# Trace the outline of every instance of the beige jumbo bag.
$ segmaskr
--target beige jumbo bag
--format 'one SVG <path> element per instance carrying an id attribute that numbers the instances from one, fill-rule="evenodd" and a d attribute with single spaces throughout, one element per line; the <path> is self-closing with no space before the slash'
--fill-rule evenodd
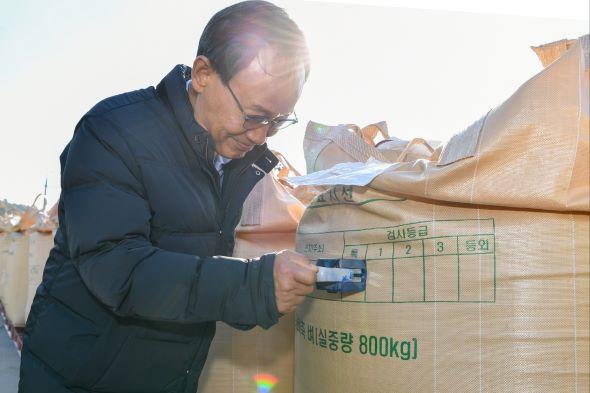
<path id="1" fill-rule="evenodd" d="M 336 186 L 314 200 L 303 216 L 297 233 L 297 250 L 314 259 L 322 257 L 355 257 L 367 259 L 368 275 L 367 291 L 347 296 L 316 291 L 296 312 L 295 392 L 347 393 L 376 392 L 589 392 L 589 197 L 588 35 L 577 40 L 558 60 L 521 86 L 514 95 L 475 124 L 446 143 L 438 159 L 422 159 L 396 164 L 365 187 Z"/>
<path id="2" fill-rule="evenodd" d="M 215 337 L 210 349 L 206 364 L 199 381 L 199 393 L 235 392 L 254 392 L 270 385 L 273 393 L 289 393 L 293 391 L 293 366 L 294 322 L 293 313 L 281 318 L 278 324 L 267 330 L 257 327 L 248 331 L 236 330 L 223 323 L 218 323 Z M 255 186 L 245 203 L 240 224 L 236 230 L 236 243 L 233 256 L 244 258 L 258 257 L 264 254 L 284 249 L 294 249 L 297 225 L 306 206 L 296 196 L 304 192 L 280 181 L 287 175 L 289 169 L 294 170 L 280 153 L 275 153 L 281 161 L 284 168 L 278 176 L 273 172 L 268 175 Z"/>
<path id="3" fill-rule="evenodd" d="M 421 158 L 436 159 L 440 153 L 440 148 L 434 149 L 441 143 L 436 141 L 427 141 L 421 138 L 415 138 L 410 141 L 402 140 L 389 135 L 387 124 L 383 121 L 361 128 L 353 124 L 343 124 L 336 126 L 329 126 L 310 121 L 307 126 L 303 144 L 305 153 L 307 172 L 311 173 L 329 168 L 336 164 L 346 162 L 365 162 L 371 157 L 383 162 L 411 161 Z M 384 139 L 376 144 L 374 142 L 379 133 Z"/>
<path id="4" fill-rule="evenodd" d="M 25 308 L 27 301 L 27 293 L 28 287 L 27 283 L 28 271 L 28 246 L 29 234 L 26 232 L 12 232 L 7 235 L 7 252 L 5 258 L 5 265 L 4 288 L 2 302 L 6 316 L 10 323 L 17 327 L 21 327 L 25 325 Z"/>
<path id="5" fill-rule="evenodd" d="M 40 216 L 37 222 L 33 227 L 29 237 L 28 257 L 27 294 L 27 301 L 25 307 L 25 319 L 27 319 L 37 288 L 42 280 L 43 272 L 47 259 L 52 248 L 55 232 L 57 225 L 57 213 L 56 209 L 51 209 L 47 215 L 44 214 Z"/>
<path id="6" fill-rule="evenodd" d="M 43 271 L 50 251 L 53 246 L 53 234 L 35 231 L 29 235 L 28 259 L 27 268 L 28 266 L 27 279 L 27 292 L 25 308 L 25 321 L 28 317 L 29 313 L 37 288 L 42 281 Z"/>
<path id="7" fill-rule="evenodd" d="M 43 197 L 43 207 L 40 211 L 35 205 L 42 195 L 38 194 L 32 205 L 25 210 L 16 214 L 3 225 L 2 229 L 6 231 L 4 236 L 0 237 L 0 300 L 3 305 L 7 318 L 11 324 L 17 327 L 24 327 L 32 299 L 30 293 L 34 292 L 39 284 L 45 262 L 52 244 L 52 231 L 56 225 L 57 217 L 53 215 L 48 215 L 43 212 L 47 202 Z"/>
<path id="8" fill-rule="evenodd" d="M 35 204 L 42 195 L 37 195 L 32 205 L 25 210 L 14 215 L 5 217 L 2 221 L 2 230 L 6 233 L 3 240 L 0 244 L 0 299 L 9 322 L 16 327 L 21 327 L 25 325 L 25 309 L 27 301 L 28 251 L 29 230 L 36 222 L 40 213 Z"/>
<path id="9" fill-rule="evenodd" d="M 3 303 L 6 278 L 6 261 L 8 253 L 9 239 L 7 232 L 0 232 L 0 303 Z"/>

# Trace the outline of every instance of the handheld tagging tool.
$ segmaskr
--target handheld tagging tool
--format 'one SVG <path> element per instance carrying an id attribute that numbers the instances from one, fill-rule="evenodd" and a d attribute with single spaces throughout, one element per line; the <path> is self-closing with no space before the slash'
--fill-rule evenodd
<path id="1" fill-rule="evenodd" d="M 366 260 L 361 259 L 341 258 L 333 259 L 318 259 L 316 265 L 319 269 L 316 275 L 316 288 L 319 290 L 324 290 L 330 293 L 347 292 L 360 292 L 366 290 L 366 278 L 367 274 L 366 267 Z"/>

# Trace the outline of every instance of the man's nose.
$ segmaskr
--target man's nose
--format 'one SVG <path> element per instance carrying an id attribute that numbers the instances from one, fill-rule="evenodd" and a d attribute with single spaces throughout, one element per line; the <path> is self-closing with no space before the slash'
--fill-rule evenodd
<path id="1" fill-rule="evenodd" d="M 268 125 L 264 125 L 266 126 L 261 126 L 257 128 L 247 131 L 247 136 L 251 143 L 254 144 L 259 145 L 263 144 L 266 140 L 268 131 L 270 126 Z"/>

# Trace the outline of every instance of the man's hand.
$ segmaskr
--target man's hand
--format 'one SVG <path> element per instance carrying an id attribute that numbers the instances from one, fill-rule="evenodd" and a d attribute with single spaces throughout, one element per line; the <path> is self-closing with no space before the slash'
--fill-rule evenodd
<path id="1" fill-rule="evenodd" d="M 295 310 L 296 306 L 304 300 L 305 296 L 313 292 L 315 285 L 318 268 L 314 265 L 304 256 L 298 253 L 289 250 L 285 250 L 278 253 L 275 258 L 273 275 L 277 308 L 281 314 L 285 314 Z"/>

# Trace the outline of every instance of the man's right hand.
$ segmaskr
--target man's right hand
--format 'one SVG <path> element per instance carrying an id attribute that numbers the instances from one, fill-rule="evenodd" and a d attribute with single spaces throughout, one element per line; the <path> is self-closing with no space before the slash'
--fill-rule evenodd
<path id="1" fill-rule="evenodd" d="M 296 306 L 303 302 L 305 296 L 311 294 L 314 290 L 318 268 L 314 265 L 303 255 L 289 250 L 285 250 L 276 254 L 273 273 L 276 302 L 278 310 L 281 314 L 285 314 L 295 310 Z"/>

